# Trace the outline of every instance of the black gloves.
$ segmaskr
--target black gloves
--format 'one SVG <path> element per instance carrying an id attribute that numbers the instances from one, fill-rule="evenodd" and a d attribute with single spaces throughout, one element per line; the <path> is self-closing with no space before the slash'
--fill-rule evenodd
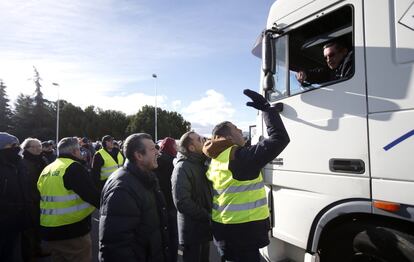
<path id="1" fill-rule="evenodd" d="M 269 102 L 261 95 L 256 92 L 249 89 L 245 89 L 243 92 L 246 96 L 250 97 L 253 101 L 251 102 L 247 102 L 246 105 L 249 106 L 253 107 L 259 110 L 264 111 L 271 107 L 270 106 Z M 282 112 L 283 110 L 283 103 L 277 103 L 277 104 L 273 106 L 275 107 L 277 112 Z"/>
<path id="2" fill-rule="evenodd" d="M 246 96 L 250 97 L 253 101 L 251 102 L 247 102 L 246 105 L 249 106 L 253 107 L 259 110 L 264 111 L 270 107 L 270 105 L 268 101 L 261 95 L 256 92 L 249 89 L 245 89 L 243 92 Z"/>

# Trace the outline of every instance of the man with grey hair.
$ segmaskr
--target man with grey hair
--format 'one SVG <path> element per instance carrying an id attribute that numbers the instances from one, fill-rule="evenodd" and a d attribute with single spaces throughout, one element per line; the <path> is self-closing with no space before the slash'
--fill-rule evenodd
<path id="1" fill-rule="evenodd" d="M 65 137 L 58 144 L 59 155 L 57 159 L 43 170 L 39 178 L 37 185 L 41 197 L 40 204 L 40 221 L 42 238 L 47 241 L 51 251 L 53 261 L 86 261 L 90 262 L 92 258 L 92 254 L 90 233 L 91 227 L 91 214 L 95 208 L 99 208 L 99 192 L 95 186 L 89 174 L 80 162 L 81 160 L 80 150 L 77 138 L 71 137 Z"/>
<path id="2" fill-rule="evenodd" d="M 158 166 L 157 161 L 158 151 L 150 135 L 143 133 L 129 135 L 123 146 L 123 151 L 127 160 L 124 165 L 115 171 L 107 180 L 102 191 L 101 200 L 99 231 L 99 261 L 141 261 L 164 262 L 169 261 L 168 234 L 168 217 L 165 200 L 159 186 L 157 178 L 153 170 Z"/>
<path id="3" fill-rule="evenodd" d="M 178 224 L 179 242 L 183 247 L 183 262 L 194 262 L 209 261 L 209 247 L 212 236 L 210 225 L 212 202 L 212 189 L 210 183 L 205 175 L 207 168 L 207 157 L 203 154 L 202 149 L 205 141 L 204 137 L 193 131 L 189 131 L 183 135 L 180 139 L 176 164 L 171 178 L 174 203 L 178 211 L 177 216 Z"/>
<path id="4" fill-rule="evenodd" d="M 29 197 L 32 204 L 30 210 L 33 220 L 32 226 L 23 233 L 23 248 L 22 253 L 25 261 L 33 260 L 37 256 L 44 256 L 48 255 L 48 252 L 43 251 L 41 245 L 39 219 L 40 215 L 39 211 L 40 197 L 37 188 L 37 181 L 42 171 L 46 166 L 48 164 L 46 159 L 42 157 L 42 145 L 40 140 L 29 137 L 24 140 L 20 147 L 23 149 L 23 163 L 27 171 L 31 191 Z"/>

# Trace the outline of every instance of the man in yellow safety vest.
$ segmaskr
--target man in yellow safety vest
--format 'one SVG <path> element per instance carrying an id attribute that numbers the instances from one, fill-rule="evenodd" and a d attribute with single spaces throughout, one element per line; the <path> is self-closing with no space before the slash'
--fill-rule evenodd
<path id="1" fill-rule="evenodd" d="M 270 227 L 269 220 L 269 212 L 261 169 L 283 151 L 290 140 L 279 114 L 282 109 L 282 103 L 272 108 L 265 98 L 250 89 L 243 92 L 254 101 L 246 104 L 262 111 L 264 120 L 266 124 L 269 137 L 252 146 L 247 146 L 241 130 L 230 122 L 226 121 L 219 124 L 213 129 L 211 140 L 205 143 L 203 152 L 213 159 L 206 174 L 208 179 L 212 182 L 213 189 L 212 225 L 214 240 L 222 257 L 222 261 L 249 262 L 260 262 L 259 249 L 269 244 L 268 232 Z"/>
<path id="2" fill-rule="evenodd" d="M 99 188 L 102 189 L 108 177 L 124 163 L 124 158 L 119 149 L 114 147 L 113 142 L 114 144 L 113 138 L 109 135 L 105 135 L 102 139 L 102 148 L 95 153 L 92 164 L 92 175 Z"/>
<path id="3" fill-rule="evenodd" d="M 52 254 L 52 261 L 91 261 L 92 255 L 90 231 L 91 227 L 91 214 L 95 209 L 99 207 L 99 201 L 100 195 L 89 174 L 80 162 L 81 157 L 80 150 L 77 138 L 73 137 L 62 138 L 58 145 L 59 156 L 56 160 L 44 168 L 37 182 L 37 187 L 40 193 L 40 217 L 41 235 L 43 239 L 47 241 Z"/>

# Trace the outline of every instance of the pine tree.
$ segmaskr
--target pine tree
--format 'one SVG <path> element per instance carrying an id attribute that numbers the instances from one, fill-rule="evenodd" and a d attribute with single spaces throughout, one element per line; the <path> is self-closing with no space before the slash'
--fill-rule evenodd
<path id="1" fill-rule="evenodd" d="M 11 121 L 12 113 L 9 104 L 9 100 L 7 97 L 6 90 L 5 92 L 6 87 L 3 81 L 0 78 L 0 132 L 10 132 L 11 126 Z"/>
<path id="2" fill-rule="evenodd" d="M 32 127 L 37 120 L 33 117 L 33 100 L 30 96 L 26 95 L 20 94 L 17 99 L 15 103 L 14 112 L 12 119 L 13 126 L 12 133 L 18 137 L 21 141 L 29 136 L 34 137 L 36 136 Z"/>
<path id="3" fill-rule="evenodd" d="M 50 139 L 54 136 L 53 119 L 53 115 L 52 108 L 48 105 L 52 104 L 48 100 L 44 99 L 41 89 L 42 86 L 40 82 L 42 79 L 36 67 L 32 67 L 34 68 L 34 75 L 33 80 L 36 86 L 35 93 L 33 100 L 33 115 L 36 119 L 33 126 L 34 133 L 36 137 L 42 140 L 46 140 Z"/>

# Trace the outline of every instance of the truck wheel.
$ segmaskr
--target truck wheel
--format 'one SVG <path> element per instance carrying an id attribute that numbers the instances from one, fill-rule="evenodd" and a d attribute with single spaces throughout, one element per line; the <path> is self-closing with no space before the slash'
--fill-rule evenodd
<path id="1" fill-rule="evenodd" d="M 349 223 L 340 225 L 333 228 L 329 229 L 329 231 L 324 233 L 319 244 L 318 252 L 319 252 L 321 262 L 348 262 L 352 261 L 354 257 L 353 246 L 353 241 L 354 237 L 365 229 L 362 224 L 355 221 Z"/>
<path id="2" fill-rule="evenodd" d="M 355 254 L 355 261 L 382 261 L 386 262 L 391 261 L 410 262 L 414 262 L 414 236 L 389 228 L 377 226 L 368 226 L 367 229 L 357 234 L 354 239 L 353 243 L 353 247 Z M 363 258 L 366 260 L 361 260 Z"/>
<path id="3" fill-rule="evenodd" d="M 322 240 L 319 251 L 321 262 L 383 262 L 414 262 L 414 236 L 392 229 L 384 227 L 354 222 L 330 230 L 329 235 Z"/>

